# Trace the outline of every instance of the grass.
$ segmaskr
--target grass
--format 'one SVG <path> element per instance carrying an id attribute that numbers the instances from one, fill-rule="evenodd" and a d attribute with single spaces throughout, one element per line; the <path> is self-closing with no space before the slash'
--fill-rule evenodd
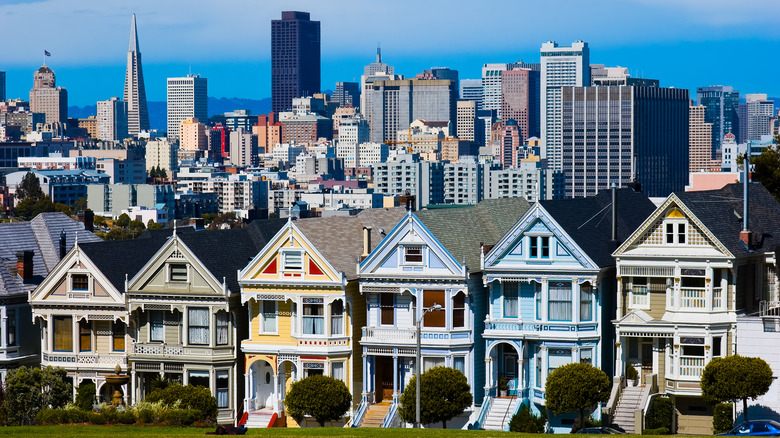
<path id="1" fill-rule="evenodd" d="M 87 438 L 100 438 L 108 436 L 123 437 L 162 437 L 169 438 L 204 436 L 212 428 L 142 426 L 102 426 L 80 425 L 62 425 L 53 426 L 0 427 L 0 437 L 49 437 L 66 438 L 70 437 Z M 348 429 L 340 428 L 313 428 L 297 429 L 274 428 L 270 429 L 251 429 L 247 432 L 248 436 L 287 437 L 329 436 L 336 437 L 378 437 L 409 438 L 421 436 L 426 438 L 451 437 L 483 437 L 542 438 L 538 435 L 501 432 L 429 429 L 423 430 L 397 428 L 393 429 L 381 429 L 359 428 Z M 674 438 L 683 438 L 679 435 Z"/>

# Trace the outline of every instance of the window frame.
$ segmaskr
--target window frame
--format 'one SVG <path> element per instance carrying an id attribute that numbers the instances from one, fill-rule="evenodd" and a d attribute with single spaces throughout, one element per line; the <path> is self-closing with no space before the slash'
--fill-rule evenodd
<path id="1" fill-rule="evenodd" d="M 324 299 L 320 298 L 308 298 L 309 302 L 303 302 L 301 312 L 302 334 L 308 336 L 326 336 L 325 323 L 325 306 Z M 319 309 L 319 313 L 315 314 L 306 314 L 308 308 L 310 310 L 315 309 Z M 317 333 L 317 320 L 321 321 L 321 325 L 322 329 L 321 332 Z M 311 332 L 308 332 L 307 321 L 314 322 L 311 326 Z M 321 300 L 318 302 L 314 302 L 314 300 Z"/>
<path id="2" fill-rule="evenodd" d="M 644 276 L 630 276 L 628 304 L 630 309 L 650 309 L 650 297 L 651 281 L 650 277 Z M 643 293 L 635 293 L 635 287 L 644 288 L 645 292 Z M 637 282 L 636 279 L 644 279 L 644 282 Z M 637 298 L 643 298 L 640 300 Z"/>
<path id="3" fill-rule="evenodd" d="M 18 331 L 17 312 L 15 308 L 6 308 L 6 321 L 5 325 L 6 335 L 6 345 L 9 347 L 13 347 L 17 346 L 18 340 Z"/>
<path id="4" fill-rule="evenodd" d="M 422 265 L 424 262 L 424 245 L 402 245 L 402 264 L 407 265 Z M 409 260 L 411 256 L 413 259 Z M 414 254 L 411 252 L 414 251 Z M 417 254 L 417 250 L 419 253 Z"/>
<path id="5" fill-rule="evenodd" d="M 260 335 L 267 335 L 278 334 L 278 302 L 275 300 L 261 300 L 258 309 L 259 322 L 258 333 Z M 266 331 L 266 323 L 273 319 L 274 323 L 273 331 Z M 269 304 L 273 306 L 273 312 L 267 312 L 266 305 Z M 271 319 L 266 316 L 271 314 L 275 316 Z"/>
<path id="6" fill-rule="evenodd" d="M 73 315 L 52 315 L 52 351 L 57 352 L 66 352 L 73 353 L 74 349 L 73 340 Z M 58 327 L 61 323 L 63 328 L 63 333 L 67 332 L 68 333 L 59 335 L 65 337 L 60 339 L 63 348 L 58 348 Z"/>
<path id="7" fill-rule="evenodd" d="M 595 299 L 594 293 L 594 289 L 591 284 L 586 282 L 579 285 L 579 320 L 583 322 L 592 322 L 594 319 L 594 306 L 593 306 Z M 583 318 L 583 309 L 587 309 L 589 315 L 588 318 Z M 588 299 L 583 299 L 584 296 Z"/>
<path id="8" fill-rule="evenodd" d="M 201 345 L 205 346 L 209 345 L 210 334 L 209 319 L 209 307 L 187 307 L 187 337 L 188 345 Z M 193 325 L 193 319 L 190 314 L 194 311 L 206 311 L 205 325 L 199 324 Z M 206 342 L 193 342 L 193 329 L 198 329 L 199 331 L 205 329 L 206 333 L 203 337 Z"/>
<path id="9" fill-rule="evenodd" d="M 502 298 L 502 318 L 519 318 L 520 314 L 519 303 L 519 284 L 516 282 L 501 282 Z M 514 310 L 513 314 L 509 314 L 508 310 Z M 513 292 L 512 296 L 507 292 Z"/>
<path id="10" fill-rule="evenodd" d="M 395 326 L 395 295 L 397 294 L 386 292 L 381 292 L 379 298 L 379 320 L 380 326 Z M 388 311 L 388 301 L 391 302 Z"/>
<path id="11" fill-rule="evenodd" d="M 217 401 L 217 409 L 225 409 L 230 407 L 230 390 L 231 386 L 230 381 L 230 371 L 226 369 L 227 370 L 215 370 L 215 397 Z M 226 401 L 225 405 L 220 404 L 220 393 L 224 391 L 224 398 Z M 224 388 L 220 386 L 220 380 L 226 380 L 226 385 Z"/>
<path id="12" fill-rule="evenodd" d="M 81 319 L 78 321 L 79 335 L 79 352 L 92 352 L 92 324 L 87 320 Z M 87 347 L 84 346 L 86 340 Z M 113 348 L 113 341 L 112 346 Z M 113 331 L 112 334 L 113 337 Z"/>
<path id="13" fill-rule="evenodd" d="M 71 291 L 76 292 L 89 292 L 89 275 L 85 273 L 72 273 L 70 276 Z M 77 282 L 81 286 L 77 288 Z"/>
<path id="14" fill-rule="evenodd" d="M 190 283 L 189 275 L 190 271 L 188 263 L 176 262 L 178 263 L 168 263 L 168 281 L 172 283 Z M 183 272 L 185 278 L 181 278 L 182 272 L 179 271 L 183 266 L 184 272 Z"/>
<path id="15" fill-rule="evenodd" d="M 126 339 L 127 329 L 124 323 L 121 321 L 114 320 L 112 322 L 111 331 L 112 335 L 111 344 L 111 352 L 125 352 L 127 347 L 126 343 Z M 119 330 L 121 327 L 121 331 Z"/>
<path id="16" fill-rule="evenodd" d="M 466 315 L 467 304 L 466 299 L 466 295 L 464 291 L 458 291 L 451 297 L 452 303 L 452 329 L 459 329 L 466 328 L 467 324 Z M 455 301 L 461 301 L 462 298 L 462 307 L 460 302 Z"/>
<path id="17" fill-rule="evenodd" d="M 230 313 L 224 310 L 219 310 L 221 311 L 216 312 L 214 317 L 215 319 L 215 346 L 226 346 L 230 344 Z M 224 335 L 224 341 L 220 341 L 220 335 Z M 225 333 L 221 333 L 222 330 Z"/>
<path id="18" fill-rule="evenodd" d="M 289 249 L 287 250 L 281 251 L 281 270 L 285 272 L 302 272 L 304 269 L 304 265 L 305 251 L 302 249 Z M 295 262 L 295 259 L 299 257 L 299 262 Z"/>
<path id="19" fill-rule="evenodd" d="M 573 320 L 573 304 L 572 300 L 573 290 L 573 282 L 569 280 L 564 280 L 560 281 L 549 281 L 547 295 L 548 295 L 547 306 L 547 310 L 548 312 L 547 317 L 549 321 L 569 322 Z M 568 311 L 568 318 L 553 318 L 552 306 L 556 304 L 565 304 L 566 304 Z M 563 291 L 564 289 L 568 290 L 568 299 L 553 299 L 552 294 L 553 291 Z M 557 283 L 568 284 L 569 288 L 553 288 L 552 285 Z"/>
<path id="20" fill-rule="evenodd" d="M 160 310 L 150 310 L 148 316 L 148 323 L 149 327 L 148 334 L 148 338 L 149 342 L 160 343 L 165 343 L 165 318 L 164 311 Z M 154 334 L 156 325 L 159 328 L 161 335 L 159 339 L 155 339 Z M 159 322 L 154 321 L 156 318 L 153 317 L 153 315 L 159 315 Z"/>
<path id="21" fill-rule="evenodd" d="M 666 218 L 663 222 L 663 229 L 664 237 L 663 241 L 665 245 L 688 245 L 687 232 L 689 227 L 687 219 L 683 218 Z"/>
<path id="22" fill-rule="evenodd" d="M 329 308 L 329 318 L 330 328 L 329 326 L 331 336 L 345 336 L 346 329 L 345 326 L 345 305 L 343 299 L 336 299 L 330 303 Z M 341 307 L 340 310 L 341 310 L 339 314 L 334 313 L 334 306 L 338 301 Z M 338 332 L 334 331 L 334 327 L 338 327 Z"/>

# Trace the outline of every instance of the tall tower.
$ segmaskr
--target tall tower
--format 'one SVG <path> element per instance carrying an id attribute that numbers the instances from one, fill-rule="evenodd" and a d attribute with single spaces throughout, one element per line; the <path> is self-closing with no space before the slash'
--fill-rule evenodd
<path id="1" fill-rule="evenodd" d="M 580 41 L 576 41 L 569 47 L 558 46 L 556 42 L 550 41 L 542 44 L 541 50 L 540 119 L 541 137 L 543 144 L 541 152 L 542 158 L 547 158 L 550 167 L 554 170 L 562 170 L 562 87 L 571 86 L 581 87 L 590 85 L 589 47 L 587 43 Z"/>
<path id="2" fill-rule="evenodd" d="M 33 88 L 30 92 L 30 108 L 33 113 L 41 113 L 45 114 L 45 124 L 58 124 L 60 128 L 64 128 L 67 121 L 67 91 L 62 87 L 56 87 L 56 80 L 54 72 L 44 64 L 34 74 L 34 84 Z"/>
<path id="3" fill-rule="evenodd" d="M 207 95 L 207 79 L 196 75 L 189 74 L 187 77 L 167 78 L 167 136 L 171 141 L 179 139 L 179 129 L 181 124 L 185 119 L 194 117 L 200 120 L 208 120 Z"/>
<path id="4" fill-rule="evenodd" d="M 721 146 L 724 136 L 729 133 L 733 134 L 738 138 L 740 137 L 738 112 L 739 106 L 739 91 L 735 90 L 731 86 L 715 85 L 716 86 L 700 87 L 697 88 L 697 98 L 698 104 L 705 106 L 705 123 L 712 123 L 712 159 L 718 158 L 721 151 Z"/>
<path id="5" fill-rule="evenodd" d="M 292 107 L 292 99 L 298 97 L 307 97 L 320 92 L 321 78 L 320 21 L 310 21 L 310 14 L 306 12 L 288 11 L 282 11 L 282 20 L 272 20 L 271 30 L 272 38 L 272 111 L 277 112 L 290 111 Z"/>
<path id="6" fill-rule="evenodd" d="M 141 61 L 141 55 L 138 42 L 136 24 L 136 15 L 132 14 L 129 50 L 127 56 L 127 64 L 124 91 L 124 100 L 127 105 L 127 121 L 128 135 L 135 136 L 142 130 L 149 130 L 150 126 L 145 91 Z"/>

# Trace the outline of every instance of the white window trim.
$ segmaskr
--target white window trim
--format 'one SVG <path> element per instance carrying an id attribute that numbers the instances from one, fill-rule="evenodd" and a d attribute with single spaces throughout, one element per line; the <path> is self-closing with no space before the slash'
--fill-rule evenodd
<path id="1" fill-rule="evenodd" d="M 147 316 L 148 334 L 147 338 L 149 343 L 161 343 L 159 342 L 165 343 L 165 316 L 164 311 L 160 310 L 151 310 Z M 162 316 L 162 340 L 152 340 L 152 322 L 151 318 L 152 312 L 159 312 Z"/>
<path id="2" fill-rule="evenodd" d="M 281 265 L 279 271 L 282 272 L 303 272 L 305 263 L 305 251 L 301 248 L 291 248 L 289 249 L 285 249 L 280 251 L 281 259 Z M 288 254 L 293 254 L 291 253 L 300 254 L 300 267 L 296 267 L 290 268 L 287 265 L 287 260 Z"/>
<path id="3" fill-rule="evenodd" d="M 634 304 L 634 277 L 630 277 L 628 300 L 628 309 L 640 309 L 645 310 L 650 309 L 651 305 L 650 304 L 650 277 L 645 277 L 647 282 L 643 285 L 647 290 L 645 297 L 645 303 L 640 303 Z"/>
<path id="4" fill-rule="evenodd" d="M 68 272 L 67 277 L 67 291 L 70 293 L 82 294 L 85 293 L 92 295 L 93 291 L 92 282 L 92 277 L 88 270 L 79 269 L 77 270 L 73 270 Z M 85 275 L 87 278 L 87 290 L 81 289 L 77 290 L 73 288 L 73 275 Z"/>
<path id="5" fill-rule="evenodd" d="M 419 266 L 424 265 L 426 258 L 426 245 L 420 244 L 404 244 L 399 248 L 401 248 L 400 255 L 401 256 L 400 265 L 405 266 L 411 265 L 412 266 Z M 407 252 L 407 248 L 420 248 L 420 253 L 421 261 L 418 262 L 414 261 L 411 262 L 406 260 Z"/>
<path id="6" fill-rule="evenodd" d="M 167 263 L 166 275 L 168 283 L 178 284 L 191 283 L 191 269 L 189 263 L 177 262 L 173 262 L 171 263 Z M 187 278 L 186 281 L 172 280 L 172 273 L 173 265 L 183 265 L 185 266 Z"/>
<path id="7" fill-rule="evenodd" d="M 278 335 L 279 329 L 279 307 L 277 301 L 267 300 L 259 300 L 258 317 L 259 324 L 258 331 L 258 335 Z M 264 331 L 265 323 L 264 309 L 264 304 L 266 301 L 270 301 L 274 303 L 274 312 L 276 315 L 276 319 L 275 330 L 272 332 L 268 332 Z"/>
<path id="8" fill-rule="evenodd" d="M 664 245 L 688 245 L 690 240 L 688 234 L 688 223 L 687 219 L 683 218 L 666 218 L 663 222 L 663 239 Z M 674 228 L 673 229 L 673 242 L 667 242 L 667 224 L 672 224 Z M 680 244 L 679 239 L 679 225 L 682 224 L 683 226 L 685 237 L 685 242 Z"/>

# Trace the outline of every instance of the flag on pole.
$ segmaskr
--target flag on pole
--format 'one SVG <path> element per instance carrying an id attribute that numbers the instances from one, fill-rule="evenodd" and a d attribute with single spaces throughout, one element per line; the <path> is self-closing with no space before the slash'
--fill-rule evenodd
<path id="1" fill-rule="evenodd" d="M 50 58 L 51 54 L 51 53 L 46 50 L 44 50 L 44 52 L 45 56 L 49 56 Z"/>

